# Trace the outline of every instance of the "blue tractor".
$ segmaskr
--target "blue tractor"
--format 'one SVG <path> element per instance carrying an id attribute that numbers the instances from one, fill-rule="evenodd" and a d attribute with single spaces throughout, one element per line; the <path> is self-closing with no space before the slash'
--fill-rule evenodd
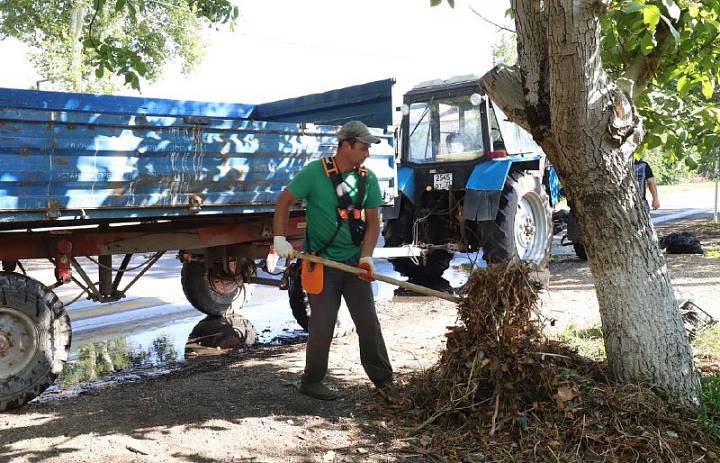
<path id="1" fill-rule="evenodd" d="M 423 283 L 438 279 L 448 267 L 454 252 L 478 252 L 482 247 L 485 260 L 492 263 L 515 258 L 532 262 L 541 267 L 548 263 L 553 232 L 551 207 L 558 201 L 559 182 L 553 170 L 546 162 L 544 154 L 525 130 L 510 122 L 497 106 L 483 93 L 478 76 L 467 76 L 420 84 L 404 95 L 403 116 L 398 137 L 400 160 L 398 171 L 398 196 L 392 209 L 384 212 L 384 238 L 386 247 L 413 245 L 423 249 L 421 255 L 390 259 L 396 271 L 412 280 Z"/>

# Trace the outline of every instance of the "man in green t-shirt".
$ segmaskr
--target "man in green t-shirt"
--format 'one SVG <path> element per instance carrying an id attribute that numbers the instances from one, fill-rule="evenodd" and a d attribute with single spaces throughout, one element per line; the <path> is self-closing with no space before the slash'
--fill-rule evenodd
<path id="1" fill-rule="evenodd" d="M 274 218 L 274 250 L 281 257 L 294 258 L 294 250 L 286 239 L 290 206 L 299 200 L 304 200 L 306 208 L 307 228 L 305 251 L 318 253 L 325 258 L 367 269 L 367 276 L 361 277 L 327 267 L 323 268 L 323 290 L 318 294 L 308 294 L 311 311 L 305 369 L 300 382 L 299 392 L 318 399 L 329 400 L 336 398 L 337 394 L 322 384 L 327 371 L 329 350 L 339 307 L 343 296 L 353 319 L 359 339 L 361 362 L 369 378 L 385 397 L 392 382 L 392 370 L 376 313 L 371 285 L 374 266 L 371 257 L 379 236 L 380 226 L 378 207 L 382 206 L 382 197 L 376 176 L 368 170 L 362 188 L 359 169 L 369 155 L 369 145 L 382 141 L 370 133 L 367 127 L 361 121 L 349 121 L 337 131 L 338 147 L 333 161 L 342 178 L 339 189 L 347 191 L 352 204 L 361 204 L 364 210 L 366 229 L 360 246 L 353 242 L 348 221 L 340 218 L 338 193 L 321 160 L 312 161 L 293 178 L 278 200 Z M 357 197 L 364 189 L 364 198 Z"/>

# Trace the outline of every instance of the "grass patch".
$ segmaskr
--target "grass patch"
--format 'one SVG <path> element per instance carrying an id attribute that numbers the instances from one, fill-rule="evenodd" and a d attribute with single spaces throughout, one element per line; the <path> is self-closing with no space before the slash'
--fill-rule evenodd
<path id="1" fill-rule="evenodd" d="M 720 355 L 720 323 L 701 330 L 693 341 L 692 344 L 693 349 L 696 354 L 707 355 Z"/>
<path id="2" fill-rule="evenodd" d="M 597 326 L 586 328 L 580 328 L 571 323 L 558 336 L 559 339 L 578 351 L 580 355 L 591 358 L 596 361 L 602 361 L 606 359 L 604 344 L 601 328 Z"/>
<path id="3" fill-rule="evenodd" d="M 708 431 L 716 440 L 720 440 L 720 373 L 711 373 L 713 374 L 701 377 L 701 384 L 700 407 L 699 420 Z"/>
<path id="4" fill-rule="evenodd" d="M 710 250 L 706 252 L 706 257 L 711 258 L 720 258 L 720 250 Z"/>

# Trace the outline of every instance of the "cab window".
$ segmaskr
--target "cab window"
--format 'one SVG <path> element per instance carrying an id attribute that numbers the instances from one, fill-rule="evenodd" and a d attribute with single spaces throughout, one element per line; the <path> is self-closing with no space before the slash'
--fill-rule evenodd
<path id="1" fill-rule="evenodd" d="M 458 161 L 478 159 L 484 154 L 485 148 L 483 142 L 482 130 L 484 115 L 483 106 L 472 106 L 469 96 L 463 96 L 433 100 L 410 105 L 409 122 L 409 161 L 419 163 Z"/>

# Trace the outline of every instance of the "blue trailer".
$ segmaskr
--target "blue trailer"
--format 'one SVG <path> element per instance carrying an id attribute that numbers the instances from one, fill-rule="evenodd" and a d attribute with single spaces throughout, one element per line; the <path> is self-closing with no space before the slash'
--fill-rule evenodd
<path id="1" fill-rule="evenodd" d="M 117 301 L 166 251 L 177 251 L 182 264 L 181 281 L 186 297 L 196 309 L 214 316 L 237 310 L 245 298 L 237 297 L 247 283 L 277 283 L 256 278 L 272 240 L 272 217 L 275 201 L 286 184 L 310 160 L 334 155 L 337 126 L 350 119 L 360 119 L 370 126 L 385 127 L 392 122 L 391 88 L 394 82 L 390 79 L 339 90 L 259 105 L 217 103 L 0 89 L 0 250 L 0 295 L 0 411 L 19 406 L 41 393 L 60 373 L 69 353 L 71 330 L 68 315 L 52 289 L 74 281 L 96 302 Z M 366 165 L 376 173 L 388 205 L 393 204 L 397 191 L 394 136 L 382 129 L 372 129 L 384 142 L 374 147 Z M 25 275 L 23 259 L 50 258 L 55 268 L 55 281 L 45 284 Z M 298 206 L 291 213 L 288 238 L 299 244 L 305 233 L 304 211 Z M 124 275 L 136 264 L 134 254 L 153 253 L 137 276 L 122 286 Z M 89 257 L 97 267 L 99 283 L 95 283 L 76 258 Z M 301 292 L 290 291 L 293 310 L 305 310 Z M 113 255 L 123 255 L 121 264 L 113 264 Z"/>

